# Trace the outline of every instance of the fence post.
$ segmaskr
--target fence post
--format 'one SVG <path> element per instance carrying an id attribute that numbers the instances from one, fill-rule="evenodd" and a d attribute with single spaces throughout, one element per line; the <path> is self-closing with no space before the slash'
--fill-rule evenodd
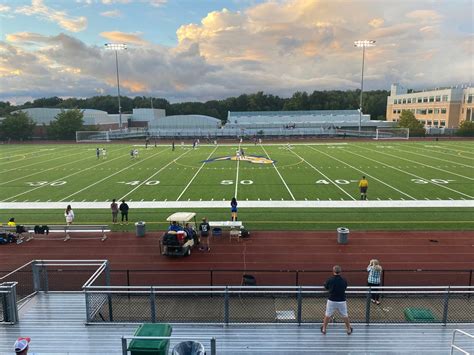
<path id="1" fill-rule="evenodd" d="M 151 322 L 154 323 L 156 322 L 156 312 L 155 295 L 154 288 L 152 285 L 150 288 L 150 302 L 151 318 Z"/>
<path id="2" fill-rule="evenodd" d="M 86 287 L 84 291 L 85 291 L 85 297 L 86 315 L 86 323 L 90 323 L 91 321 L 90 307 L 90 303 L 89 298 L 90 296 L 88 292 L 87 287 Z"/>
<path id="3" fill-rule="evenodd" d="M 127 340 L 126 338 L 122 336 L 121 340 L 122 350 L 122 355 L 127 355 L 128 351 L 127 346 Z"/>
<path id="4" fill-rule="evenodd" d="M 210 286 L 211 286 L 215 285 L 213 283 L 213 270 L 210 270 Z"/>
<path id="5" fill-rule="evenodd" d="M 211 355 L 215 355 L 217 354 L 216 351 L 216 340 L 213 336 L 211 339 Z"/>
<path id="6" fill-rule="evenodd" d="M 42 290 L 46 293 L 48 293 L 49 289 L 49 282 L 48 275 L 48 271 L 46 266 L 42 266 L 42 270 L 44 281 L 44 290 Z"/>
<path id="7" fill-rule="evenodd" d="M 373 288 L 369 287 L 367 292 L 366 301 L 366 310 L 365 321 L 368 326 L 370 322 L 370 315 L 371 301 L 371 297 L 372 289 Z"/>
<path id="8" fill-rule="evenodd" d="M 445 296 L 444 298 L 444 302 L 443 319 L 442 321 L 445 326 L 447 324 L 448 312 L 449 305 L 450 291 L 450 286 L 448 286 L 446 290 Z"/>
<path id="9" fill-rule="evenodd" d="M 298 286 L 299 286 L 299 270 L 296 270 L 295 281 L 295 285 Z"/>
<path id="10" fill-rule="evenodd" d="M 227 285 L 225 289 L 224 302 L 224 324 L 227 326 L 229 323 L 229 296 L 228 287 Z"/>
<path id="11" fill-rule="evenodd" d="M 34 291 L 36 292 L 41 291 L 41 286 L 40 269 L 37 261 L 35 259 L 32 264 L 33 284 Z"/>
<path id="12" fill-rule="evenodd" d="M 302 319 L 302 292 L 301 285 L 298 290 L 297 299 L 297 319 L 298 325 L 301 325 Z"/>
<path id="13" fill-rule="evenodd" d="M 469 282 L 469 286 L 473 286 L 472 282 L 473 280 L 473 270 L 470 270 Z"/>

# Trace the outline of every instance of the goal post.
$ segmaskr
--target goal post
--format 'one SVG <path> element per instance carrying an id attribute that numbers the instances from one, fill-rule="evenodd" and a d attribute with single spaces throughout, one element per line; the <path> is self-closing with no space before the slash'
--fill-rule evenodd
<path id="1" fill-rule="evenodd" d="M 94 142 L 110 142 L 109 132 L 107 131 L 76 131 L 76 142 L 78 143 L 85 142 L 85 143 L 89 142 L 93 143 Z"/>
<path id="2" fill-rule="evenodd" d="M 409 128 L 377 128 L 376 130 L 376 134 L 375 138 L 376 140 L 389 139 L 409 139 Z"/>

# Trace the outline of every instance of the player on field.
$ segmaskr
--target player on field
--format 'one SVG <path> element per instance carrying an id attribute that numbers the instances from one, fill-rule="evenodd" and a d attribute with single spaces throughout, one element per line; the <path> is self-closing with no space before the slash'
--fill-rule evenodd
<path id="1" fill-rule="evenodd" d="M 367 193 L 368 185 L 368 181 L 365 176 L 362 176 L 362 178 L 359 182 L 360 198 L 362 200 L 367 200 Z"/>
<path id="2" fill-rule="evenodd" d="M 106 148 L 102 148 L 102 158 L 105 159 L 107 158 L 107 153 Z"/>
<path id="3" fill-rule="evenodd" d="M 100 157 L 100 150 L 97 146 L 96 151 L 96 156 L 98 160 Z"/>

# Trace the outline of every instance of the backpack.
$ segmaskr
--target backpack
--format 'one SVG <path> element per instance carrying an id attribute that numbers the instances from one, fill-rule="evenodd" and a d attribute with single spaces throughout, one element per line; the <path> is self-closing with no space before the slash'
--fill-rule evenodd
<path id="1" fill-rule="evenodd" d="M 21 225 L 17 225 L 16 228 L 16 232 L 17 234 L 21 234 L 27 232 L 27 231 L 25 227 Z"/>
<path id="2" fill-rule="evenodd" d="M 241 232 L 241 238 L 249 238 L 250 236 L 250 232 L 247 230 L 246 229 L 242 229 Z"/>
<path id="3" fill-rule="evenodd" d="M 49 234 L 49 227 L 46 225 L 41 225 L 43 226 L 36 225 L 34 228 L 34 233 L 37 234 Z"/>

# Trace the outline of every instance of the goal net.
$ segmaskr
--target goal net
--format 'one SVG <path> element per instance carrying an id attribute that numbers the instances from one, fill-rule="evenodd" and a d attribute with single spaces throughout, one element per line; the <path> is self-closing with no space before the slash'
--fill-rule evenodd
<path id="1" fill-rule="evenodd" d="M 386 139 L 409 139 L 409 128 L 377 128 L 376 133 L 375 139 L 377 140 Z"/>
<path id="2" fill-rule="evenodd" d="M 110 140 L 108 131 L 76 131 L 76 142 L 109 142 Z"/>

